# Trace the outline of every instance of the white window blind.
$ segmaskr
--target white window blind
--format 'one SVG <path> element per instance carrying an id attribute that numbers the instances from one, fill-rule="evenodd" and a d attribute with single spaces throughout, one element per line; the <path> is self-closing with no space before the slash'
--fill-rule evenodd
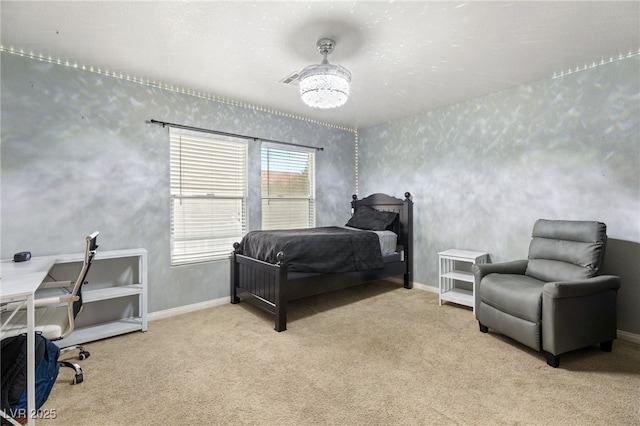
<path id="1" fill-rule="evenodd" d="M 262 166 L 261 170 L 262 210 L 262 229 L 266 230 L 275 229 L 285 229 L 306 228 L 315 226 L 315 207 L 314 162 L 315 156 L 313 152 L 309 152 L 276 148 L 263 144 L 261 152 Z"/>
<path id="2" fill-rule="evenodd" d="M 170 155 L 171 209 L 170 218 L 171 262 L 173 266 L 229 258 L 233 243 L 240 240 L 246 231 L 247 155 L 247 143 L 226 141 L 200 136 L 195 136 L 170 129 Z"/>

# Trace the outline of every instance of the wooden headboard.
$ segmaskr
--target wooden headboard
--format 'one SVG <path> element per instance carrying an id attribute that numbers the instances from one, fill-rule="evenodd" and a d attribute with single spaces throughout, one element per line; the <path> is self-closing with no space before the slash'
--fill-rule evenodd
<path id="1" fill-rule="evenodd" d="M 398 213 L 398 219 L 394 226 L 393 230 L 398 236 L 398 245 L 402 247 L 405 252 L 405 256 L 412 254 L 413 232 L 413 203 L 409 192 L 404 192 L 405 199 L 403 200 L 386 194 L 376 193 L 364 198 L 360 199 L 354 194 L 351 201 L 353 213 L 361 206 L 368 206 L 381 211 L 389 211 Z"/>

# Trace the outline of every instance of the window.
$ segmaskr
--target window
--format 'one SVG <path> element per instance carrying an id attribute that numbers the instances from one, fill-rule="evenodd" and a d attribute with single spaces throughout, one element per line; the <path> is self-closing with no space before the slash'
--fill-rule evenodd
<path id="1" fill-rule="evenodd" d="M 228 258 L 233 249 L 233 243 L 240 240 L 246 232 L 247 170 L 247 143 L 221 140 L 184 133 L 170 129 L 170 162 L 171 210 L 170 217 L 171 265 L 180 265 Z"/>
<path id="2" fill-rule="evenodd" d="M 314 205 L 315 199 L 314 178 L 314 153 L 273 147 L 263 143 L 261 154 L 262 163 L 261 172 L 262 200 L 262 230 L 306 228 L 315 226 L 315 212 Z"/>

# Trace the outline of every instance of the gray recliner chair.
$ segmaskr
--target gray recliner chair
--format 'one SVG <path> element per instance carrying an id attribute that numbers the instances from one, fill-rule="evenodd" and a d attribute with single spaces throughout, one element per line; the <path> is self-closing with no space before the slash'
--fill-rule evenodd
<path id="1" fill-rule="evenodd" d="M 546 354 L 547 364 L 558 368 L 560 354 L 597 344 L 606 352 L 611 351 L 617 328 L 617 291 L 620 287 L 620 279 L 616 276 L 596 276 L 603 262 L 607 239 L 605 223 L 591 221 L 568 221 L 539 219 L 534 226 L 527 260 L 493 264 L 477 264 L 472 266 L 475 282 L 475 313 L 481 332 L 487 333 L 489 328 Z"/>

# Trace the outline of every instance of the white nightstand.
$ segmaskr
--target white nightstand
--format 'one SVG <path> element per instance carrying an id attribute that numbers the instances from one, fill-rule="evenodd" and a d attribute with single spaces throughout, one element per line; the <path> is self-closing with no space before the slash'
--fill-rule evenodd
<path id="1" fill-rule="evenodd" d="M 450 249 L 438 253 L 439 257 L 439 305 L 446 301 L 474 308 L 475 302 L 474 292 L 475 290 L 474 278 L 472 272 L 470 272 L 470 266 L 475 263 L 487 263 L 489 259 L 488 253 L 474 251 L 454 249 Z"/>

